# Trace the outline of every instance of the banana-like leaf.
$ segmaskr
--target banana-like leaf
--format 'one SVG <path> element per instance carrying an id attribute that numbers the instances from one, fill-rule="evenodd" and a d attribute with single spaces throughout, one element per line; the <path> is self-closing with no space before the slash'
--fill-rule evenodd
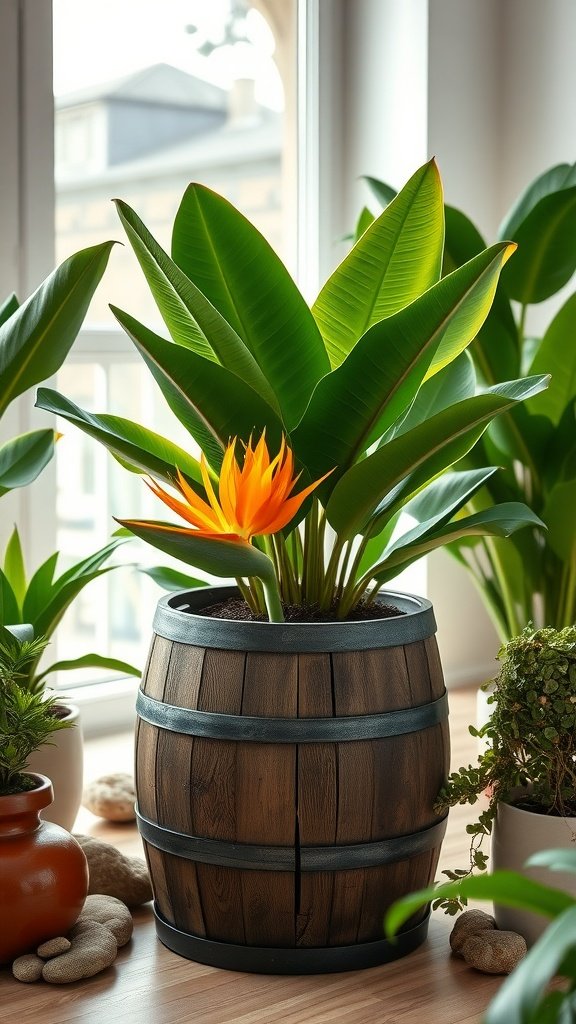
<path id="1" fill-rule="evenodd" d="M 140 571 L 148 576 L 163 589 L 170 592 L 184 590 L 189 590 L 208 586 L 208 580 L 201 580 L 167 566 L 160 566 L 148 567 L 140 566 Z"/>
<path id="2" fill-rule="evenodd" d="M 18 624 L 21 619 L 21 611 L 12 587 L 3 570 L 0 568 L 0 624 L 4 625 L 13 624 Z"/>
<path id="3" fill-rule="evenodd" d="M 532 181 L 520 195 L 503 220 L 498 230 L 498 238 L 503 239 L 515 238 L 519 227 L 543 197 L 576 185 L 576 164 L 570 165 L 565 163 L 551 167 Z"/>
<path id="4" fill-rule="evenodd" d="M 54 452 L 55 438 L 54 429 L 39 429 L 19 436 L 7 442 L 0 446 L 0 497 L 15 488 L 26 486 L 36 478 L 52 457 Z"/>
<path id="5" fill-rule="evenodd" d="M 21 543 L 17 527 L 14 528 L 6 547 L 3 566 L 4 572 L 11 586 L 19 606 L 22 609 L 27 587 L 26 573 Z"/>
<path id="6" fill-rule="evenodd" d="M 513 379 L 525 371 L 520 366 L 520 357 L 518 333 L 510 303 L 502 288 L 497 287 L 493 303 L 485 322 L 470 348 L 485 386 L 490 386 L 502 380 Z M 446 236 L 444 255 L 443 274 L 447 274 L 457 267 L 466 263 L 485 248 L 485 242 L 473 223 L 462 211 L 450 206 L 445 206 Z"/>
<path id="7" fill-rule="evenodd" d="M 127 419 L 106 414 L 98 414 L 87 412 L 57 392 L 46 388 L 39 388 L 37 395 L 36 406 L 64 418 L 101 443 L 126 467 L 137 473 L 146 473 L 170 483 L 174 480 L 176 465 L 195 488 L 204 492 L 199 462 L 183 449 L 161 436 Z"/>
<path id="8" fill-rule="evenodd" d="M 563 563 L 574 564 L 576 557 L 576 478 L 554 486 L 548 496 L 542 513 L 542 517 L 548 529 L 547 541 L 551 548 Z"/>
<path id="9" fill-rule="evenodd" d="M 265 428 L 269 445 L 274 451 L 279 449 L 283 432 L 282 424 L 274 411 L 253 388 L 223 366 L 197 355 L 190 350 L 166 341 L 130 316 L 115 307 L 111 307 L 114 314 L 131 338 L 152 373 L 172 411 L 199 444 L 209 463 L 216 469 L 220 467 L 224 450 L 231 438 L 237 436 L 246 442 L 252 434 L 259 435 Z"/>
<path id="10" fill-rule="evenodd" d="M 436 164 L 431 161 L 416 172 L 398 195 L 365 232 L 322 288 L 312 308 L 326 346 L 332 367 L 338 367 L 351 351 L 358 340 L 373 325 L 403 308 L 438 281 L 440 274 L 444 233 L 442 188 Z"/>
<path id="11" fill-rule="evenodd" d="M 291 437 L 295 450 L 314 478 L 337 466 L 337 470 L 326 482 L 321 492 L 323 499 L 332 492 L 338 480 L 366 449 L 383 434 L 412 403 L 424 378 L 435 374 L 459 355 L 477 333 L 489 310 L 500 271 L 510 252 L 509 247 L 499 243 L 439 282 L 403 309 L 373 325 L 358 342 L 341 365 L 319 383 L 303 418 Z"/>
<path id="12" fill-rule="evenodd" d="M 405 505 L 404 511 L 419 523 L 427 521 L 436 525 L 443 525 L 465 505 L 500 469 L 496 465 L 479 469 L 449 472 L 436 479 Z"/>
<path id="13" fill-rule="evenodd" d="M 48 596 L 48 603 L 39 612 L 34 623 L 35 635 L 51 636 L 68 608 L 76 597 L 89 583 L 103 575 L 117 568 L 116 566 L 109 566 L 94 572 L 83 574 L 80 578 L 76 577 L 62 582 L 62 578 L 55 581 L 52 591 Z"/>
<path id="14" fill-rule="evenodd" d="M 202 571 L 216 576 L 230 578 L 249 576 L 255 576 L 268 581 L 274 573 L 272 563 L 268 556 L 247 542 L 239 542 L 222 539 L 210 539 L 193 536 L 190 531 L 165 522 L 128 520 L 116 520 L 141 539 L 168 554 Z"/>
<path id="15" fill-rule="evenodd" d="M 476 391 L 476 376 L 473 362 L 466 350 L 458 356 L 454 361 L 425 382 L 419 390 L 405 417 L 401 418 L 392 429 L 390 437 L 404 433 L 451 405 L 473 396 Z"/>
<path id="16" fill-rule="evenodd" d="M 576 907 L 570 907 L 550 924 L 537 942 L 504 983 L 489 1006 L 484 1018 L 485 1024 L 555 1024 L 569 1024 L 573 1019 L 573 992 L 548 992 L 549 986 L 557 974 L 561 973 L 567 956 L 574 957 L 576 942 Z M 573 972 L 569 973 L 573 985 Z"/>
<path id="17" fill-rule="evenodd" d="M 141 673 L 140 669 L 123 660 L 102 656 L 95 653 L 90 653 L 74 659 L 62 660 L 54 663 L 40 673 L 35 676 L 35 686 L 49 674 L 59 671 L 67 671 L 88 668 L 94 668 L 110 670 L 118 673 L 140 677 Z"/>
<path id="18" fill-rule="evenodd" d="M 375 197 L 384 209 L 386 208 L 398 194 L 394 188 L 382 181 L 371 176 L 362 176 L 362 180 L 366 182 Z"/>
<path id="19" fill-rule="evenodd" d="M 362 531 L 375 511 L 379 516 L 384 510 L 383 501 L 388 498 L 388 511 L 391 515 L 397 504 L 402 504 L 431 480 L 465 455 L 481 436 L 487 425 L 496 415 L 546 386 L 547 377 L 534 377 L 499 385 L 482 394 L 458 403 L 440 412 L 426 422 L 397 437 L 348 470 L 336 485 L 327 504 L 326 511 L 328 521 L 340 537 L 349 538 Z"/>
<path id="20" fill-rule="evenodd" d="M 548 372 L 552 375 L 549 387 L 541 396 L 527 404 L 528 412 L 547 416 L 554 425 L 558 424 L 567 406 L 576 396 L 576 345 L 574 341 L 576 334 L 576 294 L 572 294 L 550 323 L 532 362 L 530 373 Z"/>
<path id="21" fill-rule="evenodd" d="M 541 520 L 523 503 L 509 503 L 499 505 L 478 513 L 460 518 L 443 525 L 444 516 L 439 515 L 423 522 L 405 534 L 384 551 L 381 563 L 374 566 L 371 571 L 372 577 L 382 583 L 387 582 L 418 559 L 435 549 L 466 537 L 483 536 L 510 537 L 514 532 L 527 526 L 543 526 Z"/>
<path id="22" fill-rule="evenodd" d="M 28 584 L 22 607 L 21 620 L 30 623 L 35 623 L 39 615 L 46 605 L 47 597 L 51 590 L 59 556 L 59 552 L 53 552 L 39 567 L 32 576 Z"/>
<path id="23" fill-rule="evenodd" d="M 119 215 L 164 321 L 174 341 L 209 359 L 218 361 L 240 377 L 251 386 L 279 413 L 279 407 L 273 391 L 253 356 L 236 332 L 212 304 L 160 246 L 134 211 L 123 201 L 115 200 Z"/>
<path id="24" fill-rule="evenodd" d="M 569 871 L 576 874 L 576 850 L 567 847 L 561 848 L 541 850 L 530 856 L 526 863 L 526 867 L 544 867 L 554 871 Z"/>
<path id="25" fill-rule="evenodd" d="M 461 266 L 486 248 L 486 243 L 473 223 L 463 212 L 453 206 L 445 205 L 445 240 L 443 264 L 443 275 L 450 273 L 455 269 Z"/>
<path id="26" fill-rule="evenodd" d="M 6 322 L 16 311 L 20 305 L 14 292 L 4 300 L 0 306 L 0 326 Z"/>
<path id="27" fill-rule="evenodd" d="M 569 281 L 576 269 L 576 248 L 573 241 L 576 230 L 576 186 L 546 196 L 537 203 L 518 227 L 514 239 L 518 244 L 518 252 L 503 274 L 502 283 L 509 297 L 525 305 L 541 302 L 557 292 Z"/>
<path id="28" fill-rule="evenodd" d="M 2 384 L 0 395 L 0 417 L 13 399 L 58 370 L 77 336 L 93 294 L 104 272 L 113 242 L 106 242 L 83 250 L 71 256 L 54 271 L 30 298 L 13 312 L 12 316 L 0 326 L 0 377 Z"/>
<path id="29" fill-rule="evenodd" d="M 308 306 L 280 259 L 256 228 L 225 199 L 203 186 L 192 183 L 186 191 L 174 222 L 171 257 L 235 331 L 252 354 L 275 395 L 288 431 L 300 420 L 316 382 L 331 368 L 320 333 Z"/>
<path id="30" fill-rule="evenodd" d="M 518 872 L 507 870 L 499 870 L 489 874 L 472 875 L 459 880 L 431 886 L 425 889 L 412 893 L 395 902 L 387 912 L 385 920 L 385 933 L 390 940 L 408 919 L 419 909 L 432 900 L 459 898 L 493 901 L 508 906 L 554 918 L 569 910 L 576 912 L 576 899 L 559 889 L 546 886 Z"/>
<path id="31" fill-rule="evenodd" d="M 353 238 L 351 240 L 355 243 L 372 223 L 375 219 L 375 217 L 367 207 L 364 207 L 361 212 L 358 218 Z"/>

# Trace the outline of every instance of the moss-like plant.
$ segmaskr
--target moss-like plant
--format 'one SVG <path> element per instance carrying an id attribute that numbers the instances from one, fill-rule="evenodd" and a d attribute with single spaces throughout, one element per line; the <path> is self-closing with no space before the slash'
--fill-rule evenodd
<path id="1" fill-rule="evenodd" d="M 488 807 L 481 812 L 476 823 L 466 826 L 471 839 L 469 868 L 444 873 L 455 880 L 476 869 L 484 870 L 488 856 L 480 850 L 485 836 L 490 834 L 498 803 L 508 801 L 534 812 L 563 817 L 576 815 L 576 625 L 559 630 L 552 628 L 533 629 L 529 627 L 502 647 L 499 654 L 502 665 L 497 679 L 485 686 L 491 690 L 488 700 L 491 710 L 488 722 L 480 729 L 470 726 L 469 733 L 486 741 L 486 748 L 480 755 L 476 766 L 462 767 L 450 775 L 438 798 L 436 810 L 440 811 L 457 804 L 474 804 L 482 793 L 488 793 Z"/>
<path id="2" fill-rule="evenodd" d="M 18 683 L 25 675 L 28 664 L 39 657 L 48 642 L 45 638 L 21 641 L 0 627 L 0 796 L 24 792 L 35 787 L 35 779 L 26 773 L 30 754 L 44 744 L 55 731 L 73 726 L 72 722 L 58 717 L 56 713 L 57 699 L 29 691 Z"/>

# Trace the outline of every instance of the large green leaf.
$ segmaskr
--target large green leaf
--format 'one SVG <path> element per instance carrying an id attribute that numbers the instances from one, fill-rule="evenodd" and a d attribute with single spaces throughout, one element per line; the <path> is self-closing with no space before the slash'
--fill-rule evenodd
<path id="1" fill-rule="evenodd" d="M 497 505 L 481 512 L 459 518 L 444 525 L 437 525 L 445 518 L 440 515 L 425 521 L 406 533 L 383 552 L 382 562 L 371 570 L 372 577 L 382 583 L 387 582 L 418 559 L 438 548 L 467 537 L 482 536 L 509 537 L 518 530 L 528 526 L 541 526 L 541 520 L 523 503 L 507 503 Z"/>
<path id="2" fill-rule="evenodd" d="M 576 479 L 556 484 L 552 489 L 547 499 L 542 513 L 542 517 L 548 529 L 547 541 L 550 547 L 563 562 L 570 565 L 574 565 L 576 560 Z"/>
<path id="3" fill-rule="evenodd" d="M 95 668 L 114 671 L 118 673 L 140 677 L 142 672 L 131 664 L 122 660 L 103 656 L 92 652 L 74 659 L 62 660 L 54 663 L 40 673 L 35 676 L 35 686 L 48 675 L 58 671 L 68 671 L 89 668 Z"/>
<path id="4" fill-rule="evenodd" d="M 547 372 L 551 374 L 551 383 L 543 394 L 528 404 L 529 411 L 546 416 L 557 426 L 567 406 L 576 396 L 576 294 L 572 294 L 550 323 L 533 360 L 530 372 L 535 373 Z"/>
<path id="5" fill-rule="evenodd" d="M 137 473 L 148 473 L 171 484 L 175 475 L 174 470 L 177 465 L 188 480 L 203 488 L 199 462 L 185 450 L 146 428 L 126 419 L 106 414 L 98 414 L 87 412 L 52 389 L 40 388 L 37 394 L 37 406 L 64 418 L 104 445 L 123 465 Z"/>
<path id="6" fill-rule="evenodd" d="M 360 532 L 375 511 L 380 512 L 382 502 L 388 496 L 391 506 L 395 510 L 394 502 L 406 501 L 430 480 L 446 469 L 466 454 L 496 415 L 546 386 L 547 378 L 537 377 L 507 383 L 449 407 L 432 417 L 428 421 L 397 437 L 348 470 L 337 484 L 327 504 L 326 512 L 329 522 L 341 537 L 350 537 Z"/>
<path id="7" fill-rule="evenodd" d="M 449 406 L 473 396 L 476 390 L 476 376 L 473 363 L 467 350 L 458 356 L 454 361 L 425 382 L 419 390 L 412 404 L 404 417 L 398 420 L 391 432 L 391 437 L 406 432 Z"/>
<path id="8" fill-rule="evenodd" d="M 545 867 L 553 871 L 569 871 L 576 874 L 576 850 L 567 847 L 542 850 L 537 852 L 530 857 L 526 863 L 527 867 L 535 866 L 540 867 Z"/>
<path id="9" fill-rule="evenodd" d="M 5 551 L 3 568 L 7 579 L 9 581 L 17 601 L 20 608 L 22 608 L 26 592 L 27 582 L 22 547 L 17 527 L 14 527 Z"/>
<path id="10" fill-rule="evenodd" d="M 26 302 L 22 304 L 0 328 L 0 376 L 2 383 L 0 394 L 0 416 L 15 397 L 56 372 L 64 360 L 80 329 L 90 301 L 105 269 L 113 242 L 106 242 L 75 253 L 58 267 Z"/>
<path id="11" fill-rule="evenodd" d="M 436 164 L 433 160 L 416 172 L 398 195 L 364 233 L 324 285 L 311 309 L 322 333 L 332 367 L 338 367 L 351 351 L 358 340 L 371 326 L 401 309 L 438 281 L 440 275 L 444 230 L 442 188 Z"/>
<path id="12" fill-rule="evenodd" d="M 295 450 L 314 478 L 337 466 L 337 470 L 324 485 L 322 495 L 331 493 L 339 478 L 358 457 L 392 425 L 403 411 L 410 406 L 426 374 L 432 376 L 458 356 L 474 337 L 488 313 L 501 268 L 509 253 L 508 247 L 498 244 L 439 282 L 403 309 L 370 327 L 341 364 L 318 384 L 304 417 L 292 436 Z"/>
<path id="13" fill-rule="evenodd" d="M 571 907 L 551 923 L 523 961 L 519 963 L 514 971 L 499 990 L 489 1006 L 484 1018 L 485 1024 L 560 1024 L 570 1024 L 574 1019 L 573 1011 L 574 1007 L 573 997 L 560 992 L 546 994 L 549 986 L 557 974 L 561 973 L 567 955 L 574 955 L 576 944 L 576 907 Z M 552 1011 L 549 1015 L 540 1008 L 545 996 Z M 563 1002 L 567 1004 L 564 1012 L 560 1013 L 560 1007 Z"/>
<path id="14" fill-rule="evenodd" d="M 541 302 L 554 294 L 570 280 L 576 268 L 576 247 L 573 242 L 576 231 L 576 186 L 546 196 L 537 203 L 518 227 L 514 239 L 518 244 L 518 251 L 501 278 L 508 296 L 524 305 Z"/>
<path id="15" fill-rule="evenodd" d="M 405 505 L 403 512 L 417 521 L 432 520 L 439 525 L 453 516 L 489 479 L 497 470 L 496 466 L 485 469 L 446 473 L 431 483 Z M 367 542 L 358 569 L 358 576 L 363 575 L 373 565 L 380 561 L 387 546 L 391 541 L 400 513 L 382 523 L 382 529 Z M 370 523 L 367 530 L 372 533 Z"/>
<path id="16" fill-rule="evenodd" d="M 234 330 L 249 349 L 275 394 L 288 430 L 300 419 L 316 383 L 329 369 L 329 362 L 320 333 L 306 303 L 280 259 L 256 228 L 222 197 L 199 184 L 191 184 L 186 191 L 174 222 L 172 245 L 172 258 Z"/>
<path id="17" fill-rule="evenodd" d="M 253 388 L 223 366 L 208 360 L 185 348 L 166 341 L 124 312 L 111 306 L 114 314 L 133 341 L 160 387 L 169 406 L 200 446 L 210 464 L 216 469 L 220 466 L 224 449 L 232 437 L 237 436 L 246 442 L 252 434 L 259 435 L 265 428 L 269 445 L 275 452 L 279 449 L 283 431 L 282 424 L 274 411 Z"/>
<path id="18" fill-rule="evenodd" d="M 21 611 L 13 589 L 3 570 L 0 568 L 0 624 L 4 625 L 17 624 L 21 621 Z"/>
<path id="19" fill-rule="evenodd" d="M 15 488 L 26 486 L 34 480 L 50 460 L 54 452 L 55 434 L 52 429 L 40 429 L 19 436 L 7 442 L 0 446 L 0 497 Z"/>
<path id="20" fill-rule="evenodd" d="M 362 180 L 366 182 L 375 197 L 385 209 L 398 194 L 394 188 L 382 181 L 371 176 L 362 176 Z"/>
<path id="21" fill-rule="evenodd" d="M 4 324 L 16 311 L 19 307 L 19 303 L 16 295 L 13 293 L 4 300 L 0 306 L 0 325 Z"/>
<path id="22" fill-rule="evenodd" d="M 445 209 L 445 239 L 443 269 L 444 274 L 449 273 L 465 263 L 486 248 L 486 243 L 472 221 L 460 210 L 446 204 Z"/>
<path id="23" fill-rule="evenodd" d="M 134 211 L 124 202 L 116 200 L 118 213 L 147 280 L 160 312 L 174 340 L 208 359 L 217 360 L 249 384 L 279 413 L 279 408 L 275 395 L 254 357 L 233 328 L 160 246 Z"/>
<path id="24" fill-rule="evenodd" d="M 250 544 L 220 539 L 209 539 L 193 536 L 189 530 L 165 522 L 128 520 L 118 520 L 118 522 L 144 541 L 172 556 L 202 571 L 216 576 L 230 578 L 253 576 L 268 580 L 273 574 L 273 567 L 269 557 Z"/>
<path id="25" fill-rule="evenodd" d="M 169 592 L 194 589 L 207 586 L 208 584 L 207 580 L 201 580 L 167 566 L 156 566 L 150 567 L 140 566 L 139 570 L 148 576 L 163 589 Z"/>
<path id="26" fill-rule="evenodd" d="M 498 238 L 503 239 L 515 238 L 519 227 L 542 198 L 556 192 L 576 185 L 576 164 L 571 165 L 565 163 L 551 167 L 532 181 L 520 195 L 501 223 L 498 232 Z"/>
<path id="27" fill-rule="evenodd" d="M 59 555 L 59 552 L 53 552 L 38 568 L 29 581 L 23 603 L 21 621 L 34 624 L 37 618 L 46 605 L 47 600 L 50 593 Z"/>
<path id="28" fill-rule="evenodd" d="M 388 938 L 392 938 L 413 913 L 432 900 L 441 899 L 464 898 L 478 900 L 493 900 L 504 905 L 536 913 L 553 918 L 572 908 L 576 911 L 576 902 L 573 897 L 556 888 L 548 887 L 517 872 L 508 870 L 500 870 L 489 874 L 474 875 L 458 880 L 427 888 L 410 894 L 395 902 L 386 914 L 385 931 Z"/>

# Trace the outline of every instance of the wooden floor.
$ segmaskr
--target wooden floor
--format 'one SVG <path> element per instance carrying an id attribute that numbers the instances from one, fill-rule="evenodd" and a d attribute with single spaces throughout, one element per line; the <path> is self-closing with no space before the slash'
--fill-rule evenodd
<path id="1" fill-rule="evenodd" d="M 394 963 L 363 971 L 329 975 L 290 977 L 249 975 L 213 969 L 182 959 L 162 946 L 156 938 L 150 905 L 134 913 L 135 926 L 133 940 L 120 953 L 113 967 L 91 979 L 58 988 L 42 982 L 29 986 L 15 981 L 7 968 L 0 969 L 0 1024 L 114 1024 L 237 1024 L 430 1024 L 476 1024 L 502 980 L 477 973 L 450 955 L 448 940 L 451 923 L 442 913 L 433 913 L 428 941 L 410 956 Z M 111 771 L 132 771 L 132 740 L 129 735 L 86 743 L 86 779 Z M 475 719 L 475 696 L 469 691 L 456 691 L 450 696 L 453 763 L 456 767 L 475 758 L 475 741 L 467 734 L 467 724 Z M 131 854 L 141 854 L 141 843 L 133 826 L 109 826 L 82 810 L 75 831 L 94 834 Z M 457 867 L 466 864 L 465 824 L 474 818 L 470 808 L 456 808 L 451 814 L 440 867 Z"/>

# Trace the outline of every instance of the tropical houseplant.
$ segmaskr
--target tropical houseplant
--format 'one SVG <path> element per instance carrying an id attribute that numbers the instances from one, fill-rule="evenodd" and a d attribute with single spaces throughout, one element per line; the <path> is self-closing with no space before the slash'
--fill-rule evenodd
<path id="1" fill-rule="evenodd" d="M 54 374 L 63 363 L 78 333 L 95 290 L 103 275 L 113 243 L 107 242 L 77 252 L 62 263 L 22 305 L 13 294 L 0 308 L 0 422 L 13 402 L 23 396 L 30 388 Z M 0 626 L 31 624 L 35 635 L 51 639 L 64 613 L 85 586 L 112 567 L 103 565 L 121 542 L 119 538 L 55 576 L 59 552 L 53 553 L 31 574 L 26 566 L 18 528 L 14 526 L 0 564 Z M 78 706 L 69 703 L 47 706 L 59 715 L 65 711 L 68 721 L 78 727 L 57 737 L 59 742 L 41 746 L 33 757 L 33 768 L 51 777 L 56 795 L 45 814 L 69 828 L 75 819 L 82 795 L 82 739 Z M 32 483 L 52 456 L 58 435 L 52 428 L 41 428 L 5 441 L 0 446 L 0 498 L 12 490 Z M 131 665 L 91 652 L 79 658 L 62 660 L 44 669 L 39 664 L 45 645 L 38 645 L 35 656 L 27 658 L 20 683 L 33 694 L 42 693 L 49 672 L 95 666 L 139 675 Z"/>
<path id="2" fill-rule="evenodd" d="M 465 902 L 469 898 L 476 900 L 495 900 L 500 904 L 541 916 L 546 926 L 541 936 L 496 994 L 482 1019 L 484 1024 L 567 1024 L 573 1019 L 576 994 L 576 902 L 573 883 L 570 892 L 534 881 L 515 871 L 499 870 L 494 873 L 457 880 L 407 897 L 391 908 L 386 917 L 386 931 L 390 938 L 414 912 L 429 900 Z M 564 877 L 576 874 L 576 853 L 573 849 L 544 849 L 530 858 L 525 867 L 543 869 L 564 873 Z M 551 987 L 553 981 L 562 982 Z"/>
<path id="3" fill-rule="evenodd" d="M 447 547 L 473 578 L 503 642 L 517 635 L 529 623 L 560 628 L 576 622 L 576 521 L 572 513 L 576 497 L 576 347 L 573 341 L 576 328 L 576 294 L 570 293 L 543 329 L 537 305 L 557 294 L 571 281 L 576 267 L 576 165 L 560 164 L 550 168 L 528 185 L 502 220 L 497 237 L 518 242 L 518 253 L 501 274 L 492 308 L 469 351 L 479 379 L 486 386 L 527 373 L 551 372 L 551 382 L 546 391 L 511 409 L 491 425 L 461 465 L 471 470 L 491 462 L 502 467 L 466 504 L 465 512 L 474 514 L 501 501 L 526 501 L 548 528 L 530 527 L 504 543 L 497 537 L 454 539 Z M 443 274 L 448 274 L 486 248 L 481 234 L 466 214 L 447 204 Z M 396 193 L 378 179 L 366 178 L 376 198 L 385 206 Z M 362 211 L 357 230 L 364 231 L 373 218 L 369 210 Z"/>
<path id="4" fill-rule="evenodd" d="M 127 204 L 117 200 L 120 217 L 171 337 L 161 337 L 118 308 L 112 310 L 133 341 L 200 458 L 139 425 L 106 413 L 88 413 L 54 391 L 40 389 L 37 404 L 62 416 L 108 447 L 125 468 L 148 475 L 153 493 L 184 519 L 185 524 L 119 519 L 132 533 L 206 573 L 236 580 L 236 587 L 194 590 L 199 581 L 159 603 L 151 652 L 139 699 L 137 778 L 140 825 L 155 878 L 158 928 L 162 940 L 182 954 L 216 964 L 263 971 L 335 970 L 372 964 L 399 954 L 381 939 L 381 913 L 396 895 L 433 871 L 445 822 L 431 807 L 448 767 L 445 695 L 429 602 L 402 594 L 380 595 L 381 587 L 422 554 L 457 538 L 488 534 L 502 537 L 540 521 L 523 503 L 504 503 L 464 517 L 459 512 L 497 468 L 454 470 L 496 416 L 546 387 L 544 374 L 478 389 L 467 349 L 488 315 L 501 270 L 515 246 L 498 242 L 443 279 L 444 209 L 438 168 L 432 161 L 419 169 L 326 282 L 311 310 L 265 239 L 227 201 L 198 184 L 188 187 L 176 217 L 170 258 Z M 402 953 L 423 941 L 425 920 L 403 936 Z M 182 801 L 174 797 L 184 770 L 194 780 Z M 390 786 L 404 793 L 402 805 L 389 802 Z M 424 729 L 427 759 L 416 744 Z M 212 617 L 207 606 L 217 604 L 223 617 Z M 229 740 L 224 766 L 221 739 Z M 221 781 L 236 778 L 234 792 Z"/>
<path id="5" fill-rule="evenodd" d="M 438 811 L 458 804 L 475 804 L 483 794 L 489 794 L 477 822 L 467 827 L 471 836 L 470 869 L 486 867 L 487 857 L 481 849 L 483 840 L 492 833 L 492 867 L 520 869 L 530 855 L 550 844 L 569 845 L 576 835 L 576 625 L 559 630 L 548 628 L 536 630 L 529 627 L 502 647 L 499 656 L 502 668 L 490 688 L 487 705 L 491 708 L 488 720 L 480 730 L 470 726 L 471 734 L 482 737 L 486 745 L 475 766 L 463 767 L 451 774 L 438 799 Z M 520 932 L 533 942 L 541 930 L 537 920 L 497 906 L 496 915 L 499 926 Z"/>
<path id="6" fill-rule="evenodd" d="M 88 888 L 87 860 L 77 842 L 63 828 L 39 819 L 39 812 L 49 805 L 53 793 L 50 780 L 29 770 L 30 755 L 57 732 L 70 728 L 70 723 L 55 716 L 55 699 L 19 685 L 29 663 L 40 656 L 48 640 L 42 637 L 22 641 L 0 626 L 0 857 L 2 868 L 0 875 L 0 900 L 3 910 L 4 925 L 0 939 L 0 964 L 6 963 L 60 931 L 66 932 L 79 916 Z"/>

